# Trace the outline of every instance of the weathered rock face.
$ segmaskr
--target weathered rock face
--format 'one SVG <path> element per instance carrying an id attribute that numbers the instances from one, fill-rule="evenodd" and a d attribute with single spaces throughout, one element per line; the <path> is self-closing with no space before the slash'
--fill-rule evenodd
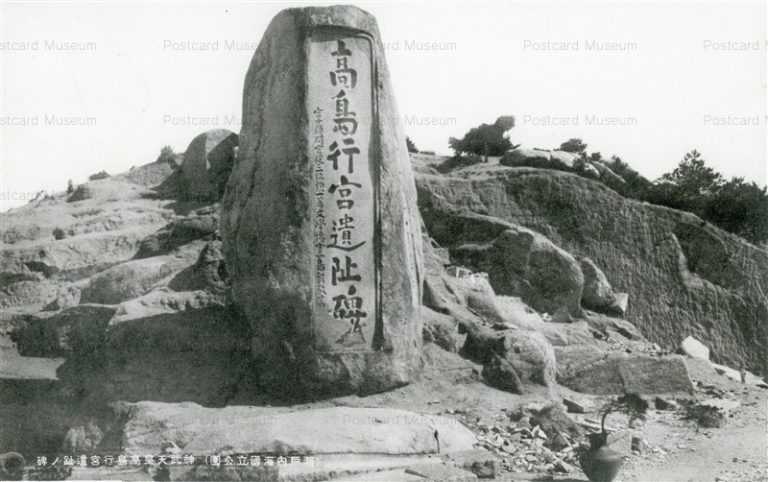
<path id="1" fill-rule="evenodd" d="M 466 210 L 507 220 L 540 232 L 569 253 L 597 260 L 614 290 L 628 293 L 631 301 L 625 317 L 639 328 L 649 340 L 674 350 L 686 336 L 694 336 L 710 347 L 713 360 L 734 366 L 742 365 L 763 373 L 768 371 L 765 348 L 768 344 L 768 252 L 705 223 L 693 215 L 624 198 L 599 183 L 570 174 L 548 170 L 491 166 L 474 166 L 458 172 L 452 177 L 418 174 L 417 179 L 420 208 L 431 235 L 443 246 L 454 246 L 461 233 L 436 230 L 445 213 Z"/>
<path id="2" fill-rule="evenodd" d="M 81 291 L 81 303 L 116 304 L 140 296 L 150 291 L 152 287 L 164 280 L 171 278 L 192 264 L 198 256 L 201 249 L 205 244 L 201 240 L 186 245 L 171 254 L 133 260 L 118 265 L 108 269 L 92 277 Z"/>
<path id="3" fill-rule="evenodd" d="M 234 163 L 235 149 L 238 145 L 238 135 L 226 129 L 216 129 L 201 134 L 194 138 L 186 150 L 180 170 L 180 194 L 184 200 L 210 201 L 221 199 Z"/>
<path id="4" fill-rule="evenodd" d="M 550 167 L 571 168 L 574 166 L 574 162 L 578 159 L 578 155 L 573 153 L 560 150 L 555 150 L 536 148 L 519 147 L 505 153 L 499 163 L 509 166 L 532 165 L 541 165 L 541 167 Z"/>
<path id="5" fill-rule="evenodd" d="M 495 292 L 505 295 L 518 295 L 534 309 L 552 314 L 557 321 L 565 321 L 581 314 L 581 301 L 584 278 L 578 263 L 571 255 L 558 247 L 542 235 L 525 228 L 490 217 L 465 213 L 444 213 L 440 220 L 433 220 L 432 227 L 438 237 L 450 236 L 452 240 L 451 257 L 459 263 L 487 273 Z"/>
<path id="6" fill-rule="evenodd" d="M 408 383 L 418 368 L 422 330 L 419 316 L 422 256 L 415 188 L 405 142 L 390 84 L 384 53 L 375 20 L 368 13 L 353 7 L 287 9 L 274 18 L 253 58 L 245 82 L 239 156 L 223 200 L 221 226 L 226 262 L 230 271 L 234 297 L 254 327 L 253 354 L 263 368 L 260 374 L 264 386 L 306 394 L 325 392 L 377 391 Z M 347 231 L 345 214 L 354 218 L 354 230 Z"/>

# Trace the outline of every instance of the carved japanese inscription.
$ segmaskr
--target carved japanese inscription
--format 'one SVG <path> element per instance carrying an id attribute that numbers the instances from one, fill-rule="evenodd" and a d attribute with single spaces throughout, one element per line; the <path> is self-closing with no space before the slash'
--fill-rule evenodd
<path id="1" fill-rule="evenodd" d="M 351 35 L 342 31 L 320 31 L 311 35 L 308 44 L 308 79 L 307 106 L 309 117 L 309 158 L 311 165 L 311 212 L 313 243 L 313 319 L 316 349 L 323 351 L 371 350 L 378 315 L 377 204 L 378 163 L 371 153 L 374 120 L 372 47 L 368 37 Z"/>

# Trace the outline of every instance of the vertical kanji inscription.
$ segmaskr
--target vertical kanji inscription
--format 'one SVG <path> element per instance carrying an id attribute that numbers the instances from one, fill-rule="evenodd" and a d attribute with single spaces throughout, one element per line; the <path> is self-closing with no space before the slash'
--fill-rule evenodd
<path id="1" fill-rule="evenodd" d="M 324 351 L 371 350 L 377 320 L 378 280 L 377 243 L 376 238 L 377 176 L 375 159 L 371 158 L 372 129 L 374 118 L 371 41 L 366 37 L 337 32 L 318 31 L 310 37 L 309 43 L 307 108 L 309 113 L 309 154 L 312 176 L 311 214 L 313 238 L 313 318 L 316 349 Z"/>

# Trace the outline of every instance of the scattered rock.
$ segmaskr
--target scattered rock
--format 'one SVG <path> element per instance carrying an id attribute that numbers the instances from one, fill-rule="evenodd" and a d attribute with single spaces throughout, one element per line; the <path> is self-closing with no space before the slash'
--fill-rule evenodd
<path id="1" fill-rule="evenodd" d="M 661 410 L 672 411 L 677 410 L 679 407 L 678 403 L 674 400 L 663 397 L 658 397 L 658 396 L 654 398 L 654 406 L 657 410 Z"/>
<path id="2" fill-rule="evenodd" d="M 586 413 L 586 409 L 583 404 L 579 403 L 579 402 L 569 398 L 563 398 L 563 403 L 569 413 L 575 413 L 582 414 Z"/>
<path id="3" fill-rule="evenodd" d="M 701 427 L 708 428 L 719 428 L 724 426 L 731 411 L 740 405 L 739 401 L 716 398 L 717 399 L 709 399 L 689 405 L 687 408 L 686 418 L 693 420 Z"/>
<path id="4" fill-rule="evenodd" d="M 632 452 L 641 455 L 646 453 L 648 449 L 648 445 L 646 441 L 642 437 L 636 436 L 632 436 L 631 441 L 631 448 Z"/>
<path id="5" fill-rule="evenodd" d="M 543 432 L 546 441 L 544 445 L 554 451 L 560 451 L 572 445 L 570 440 L 577 440 L 583 435 L 583 431 L 580 426 L 571 419 L 565 412 L 561 404 L 553 403 L 538 410 L 531 411 L 530 425 L 534 427 L 539 427 Z"/>
<path id="6" fill-rule="evenodd" d="M 479 479 L 495 479 L 500 472 L 500 464 L 499 457 L 486 450 L 478 449 L 474 449 L 469 451 L 457 452 L 449 455 L 445 458 L 460 467 L 475 474 Z"/>

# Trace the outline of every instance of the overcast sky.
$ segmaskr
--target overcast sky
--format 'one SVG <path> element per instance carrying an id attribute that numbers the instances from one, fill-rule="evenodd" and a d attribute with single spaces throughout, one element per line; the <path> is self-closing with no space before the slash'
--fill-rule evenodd
<path id="1" fill-rule="evenodd" d="M 565 2 L 357 2 L 378 18 L 404 128 L 420 149 L 449 153 L 447 139 L 503 114 L 515 115 L 518 122 L 511 135 L 513 142 L 532 147 L 555 147 L 568 138 L 579 137 L 605 156 L 617 154 L 651 180 L 672 169 L 687 151 L 696 147 L 710 164 L 723 173 L 766 184 L 766 1 L 678 2 L 590 2 L 573 0 Z M 183 152 L 194 136 L 208 129 L 224 127 L 239 133 L 244 74 L 269 20 L 284 7 L 305 5 L 309 2 L 223 2 L 89 2 L 43 3 L 5 2 L 0 5 L 0 210 L 24 203 L 38 190 L 61 191 L 70 177 L 76 184 L 102 169 L 114 174 L 154 160 L 164 144 Z"/>

